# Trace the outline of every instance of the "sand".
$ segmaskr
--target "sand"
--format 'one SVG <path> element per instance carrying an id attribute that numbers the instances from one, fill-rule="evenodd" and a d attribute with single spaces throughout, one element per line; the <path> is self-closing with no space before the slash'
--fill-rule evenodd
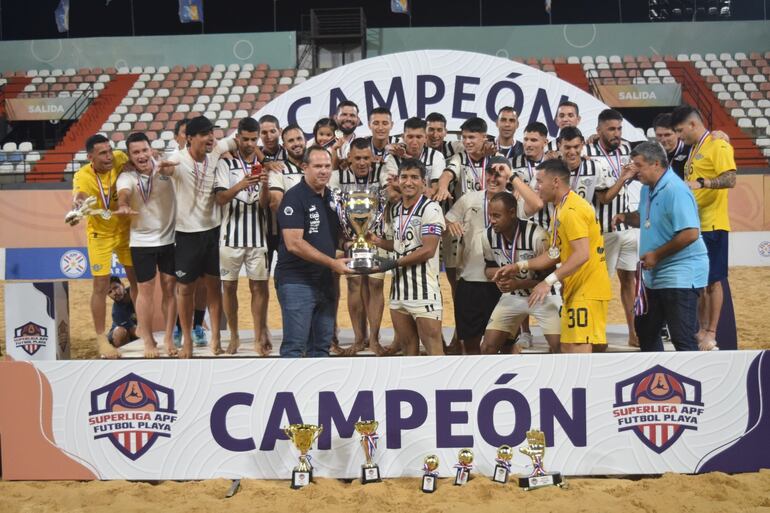
<path id="1" fill-rule="evenodd" d="M 0 512 L 124 512 L 158 510 L 167 513 L 228 511 L 232 512 L 279 511 L 299 513 L 363 511 L 398 512 L 416 509 L 428 513 L 472 511 L 476 513 L 520 511 L 524 513 L 567 512 L 607 513 L 726 512 L 770 512 L 770 470 L 733 476 L 717 473 L 694 476 L 668 474 L 658 477 L 630 478 L 569 478 L 569 489 L 549 489 L 525 492 L 512 485 L 497 485 L 484 476 L 477 476 L 465 487 L 454 487 L 449 479 L 442 479 L 435 494 L 421 494 L 417 478 L 394 479 L 363 487 L 357 482 L 323 479 L 301 491 L 290 490 L 287 481 L 243 481 L 241 491 L 229 500 L 223 498 L 231 482 L 224 480 L 149 483 L 120 481 L 96 482 L 0 482 Z M 739 347 L 745 349 L 770 349 L 770 319 L 765 305 L 770 304 L 770 289 L 757 285 L 770 283 L 770 268 L 731 268 L 730 275 L 738 327 Z M 72 358 L 92 358 L 95 354 L 88 303 L 90 284 L 84 281 L 71 282 Z M 239 288 L 241 324 L 250 324 L 247 283 L 242 279 Z M 613 284 L 615 298 L 609 306 L 609 323 L 624 322 L 617 297 L 618 285 L 616 279 Z M 270 306 L 269 327 L 281 328 L 279 306 L 273 301 Z M 448 286 L 444 280 L 445 319 L 453 319 Z M 350 327 L 350 320 L 343 306 L 339 316 L 339 326 Z M 0 333 L 4 333 L 4 310 L 0 316 Z M 382 325 L 391 326 L 386 312 Z M 4 304 L 2 291 L 0 287 L 0 304 Z"/>

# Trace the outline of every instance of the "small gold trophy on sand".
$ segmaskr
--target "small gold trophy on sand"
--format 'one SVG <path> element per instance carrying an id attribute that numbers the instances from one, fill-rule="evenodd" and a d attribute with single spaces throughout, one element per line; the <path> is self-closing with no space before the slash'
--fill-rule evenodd
<path id="1" fill-rule="evenodd" d="M 456 485 L 463 485 L 467 483 L 470 478 L 470 473 L 473 467 L 474 456 L 471 449 L 465 448 L 467 449 L 461 449 L 458 454 L 458 463 L 454 466 L 456 469 L 456 475 L 454 483 Z"/>
<path id="2" fill-rule="evenodd" d="M 519 486 L 527 490 L 531 490 L 542 487 L 551 486 L 563 486 L 563 480 L 560 472 L 546 472 L 543 465 L 543 460 L 546 445 L 545 434 L 541 431 L 535 430 L 527 431 L 527 446 L 519 448 L 519 451 L 529 457 L 531 460 L 533 468 L 532 472 L 526 476 L 519 476 Z"/>
<path id="3" fill-rule="evenodd" d="M 300 452 L 299 463 L 294 469 L 292 473 L 292 477 L 291 488 L 296 489 L 306 486 L 314 479 L 312 475 L 313 468 L 310 462 L 311 459 L 308 453 L 313 443 L 318 437 L 323 430 L 322 426 L 303 424 L 291 424 L 283 430 Z"/>
<path id="4" fill-rule="evenodd" d="M 355 422 L 355 429 L 361 436 L 360 442 L 365 454 L 366 463 L 362 465 L 361 482 L 363 484 L 381 481 L 379 466 L 372 461 L 377 447 L 378 436 L 376 432 L 378 426 L 378 422 L 373 420 L 362 421 Z"/>
<path id="5" fill-rule="evenodd" d="M 493 477 L 493 481 L 504 484 L 508 482 L 509 475 L 511 470 L 511 464 L 510 462 L 513 456 L 513 449 L 507 445 L 501 445 L 497 451 L 497 456 L 495 460 L 497 464 L 495 465 Z"/>
<path id="6" fill-rule="evenodd" d="M 439 458 L 435 455 L 429 455 L 424 458 L 423 470 L 424 474 L 422 480 L 421 490 L 425 493 L 432 493 L 436 491 L 436 489 L 438 474 Z"/>

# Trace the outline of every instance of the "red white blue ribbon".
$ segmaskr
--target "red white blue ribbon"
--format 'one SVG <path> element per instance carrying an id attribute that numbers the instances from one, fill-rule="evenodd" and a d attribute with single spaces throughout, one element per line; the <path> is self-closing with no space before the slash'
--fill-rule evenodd
<path id="1" fill-rule="evenodd" d="M 361 436 L 365 439 L 368 448 L 369 458 L 373 458 L 376 450 L 379 437 L 377 433 L 373 431 L 373 433 Z"/>
<path id="2" fill-rule="evenodd" d="M 454 465 L 454 468 L 458 469 L 461 476 L 466 475 L 464 474 L 469 474 L 473 467 L 473 463 L 464 463 L 458 462 L 458 463 Z"/>
<path id="3" fill-rule="evenodd" d="M 237 153 L 238 159 L 240 163 L 244 173 L 244 177 L 250 176 L 252 167 L 254 162 L 250 165 L 246 163 L 242 156 L 239 150 Z M 255 192 L 258 186 L 259 185 L 250 185 L 245 189 L 250 193 Z M 256 161 L 256 157 L 255 155 L 254 161 Z"/>
<path id="4" fill-rule="evenodd" d="M 404 206 L 402 201 L 399 216 L 399 225 L 398 229 L 399 239 L 401 241 L 405 240 L 405 236 L 406 230 L 414 214 L 418 209 L 426 197 L 422 194 L 414 206 L 410 209 L 408 217 L 406 218 L 406 222 L 404 222 Z"/>
<path id="5" fill-rule="evenodd" d="M 621 170 L 620 151 L 616 148 L 613 152 L 609 153 L 605 151 L 601 143 L 602 142 L 597 142 L 597 147 L 604 157 L 608 162 L 612 170 L 613 175 L 616 179 L 620 176 Z M 610 155 L 614 156 L 615 162 L 610 158 Z"/>
<path id="6" fill-rule="evenodd" d="M 531 473 L 530 472 L 530 477 L 541 476 L 546 475 L 546 471 L 545 471 L 541 457 L 536 456 L 533 462 L 533 469 Z"/>
<path id="7" fill-rule="evenodd" d="M 148 182 L 146 187 L 143 186 L 142 175 L 139 171 L 135 171 L 137 176 L 137 186 L 139 190 L 141 196 L 145 204 L 149 201 L 151 195 L 153 184 L 154 173 L 156 166 L 155 161 L 151 159 L 152 167 L 150 174 L 148 178 Z"/>
<path id="8" fill-rule="evenodd" d="M 98 172 L 94 171 L 96 179 L 98 183 L 98 191 L 103 204 L 103 208 L 106 212 L 110 210 L 110 206 L 112 186 L 111 180 L 108 190 L 108 192 L 105 196 L 104 191 L 103 184 Z"/>
<path id="9" fill-rule="evenodd" d="M 504 256 L 509 263 L 513 263 L 515 256 L 515 247 L 519 238 L 519 234 L 521 223 L 516 219 L 516 227 L 514 232 L 514 236 L 511 243 L 510 249 L 507 251 L 505 238 L 501 234 L 501 248 Z"/>
<path id="10" fill-rule="evenodd" d="M 501 466 L 506 469 L 506 471 L 510 473 L 511 471 L 511 465 L 510 461 L 499 458 L 495 458 L 495 461 Z"/>
<path id="11" fill-rule="evenodd" d="M 687 179 L 692 173 L 692 167 L 694 158 L 700 150 L 706 139 L 710 135 L 710 131 L 706 130 L 699 140 L 696 145 L 691 148 L 686 165 L 687 173 Z"/>
<path id="12" fill-rule="evenodd" d="M 483 190 L 486 188 L 485 177 L 485 171 L 489 158 L 490 157 L 485 157 L 482 161 L 481 168 L 480 172 L 477 172 L 477 169 L 470 156 L 466 151 L 466 156 L 468 161 L 468 165 L 472 172 L 474 176 L 474 183 L 478 183 L 480 187 L 479 190 Z"/>
<path id="13" fill-rule="evenodd" d="M 635 277 L 635 289 L 634 312 L 636 316 L 646 315 L 648 311 L 648 300 L 646 290 L 644 283 L 643 274 L 642 261 L 638 262 Z"/>
<path id="14" fill-rule="evenodd" d="M 430 476 L 435 477 L 433 478 L 438 477 L 439 473 L 437 469 L 430 470 L 427 464 L 423 464 L 423 470 L 424 474 Z"/>
<path id="15" fill-rule="evenodd" d="M 208 164 L 208 156 L 204 156 L 204 163 L 202 172 L 200 172 L 198 168 L 198 164 L 193 158 L 193 172 L 195 183 L 195 188 L 196 192 L 200 191 L 204 181 L 207 170 Z"/>

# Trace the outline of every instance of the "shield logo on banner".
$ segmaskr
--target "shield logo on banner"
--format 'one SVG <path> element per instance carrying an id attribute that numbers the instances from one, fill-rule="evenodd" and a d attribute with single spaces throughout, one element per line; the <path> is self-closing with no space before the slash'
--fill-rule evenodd
<path id="1" fill-rule="evenodd" d="M 46 346 L 48 341 L 47 328 L 32 322 L 28 322 L 14 330 L 14 342 L 17 348 L 20 348 L 31 356 L 35 355 L 41 348 Z"/>
<path id="2" fill-rule="evenodd" d="M 136 460 L 146 453 L 161 436 L 170 437 L 170 432 L 160 432 L 150 427 L 161 424 L 150 419 L 156 419 L 156 413 L 175 414 L 173 390 L 143 378 L 135 374 L 131 373 L 124 377 L 91 393 L 91 409 L 90 416 L 105 419 L 98 424 L 104 425 L 104 431 L 93 438 L 108 438 L 115 448 L 132 460 Z"/>
<path id="3" fill-rule="evenodd" d="M 649 415 L 639 415 L 642 420 L 630 426 L 619 428 L 619 431 L 632 430 L 647 447 L 659 454 L 670 448 L 682 435 L 686 429 L 697 429 L 694 427 L 666 420 L 666 416 L 658 412 L 663 411 L 667 408 L 677 408 L 684 406 L 702 407 L 700 382 L 669 370 L 662 366 L 657 365 L 644 372 L 616 384 L 616 399 L 615 408 L 634 406 L 651 406 Z"/>

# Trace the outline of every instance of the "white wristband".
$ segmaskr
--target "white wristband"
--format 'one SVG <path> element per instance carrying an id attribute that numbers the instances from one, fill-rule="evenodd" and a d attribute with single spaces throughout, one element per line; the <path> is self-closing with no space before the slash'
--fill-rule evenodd
<path id="1" fill-rule="evenodd" d="M 558 279 L 555 273 L 551 273 L 544 280 L 547 285 L 552 287 L 554 284 L 558 282 Z"/>
<path id="2" fill-rule="evenodd" d="M 517 262 L 517 265 L 520 271 L 525 273 L 529 271 L 529 264 L 528 260 L 521 260 Z"/>

